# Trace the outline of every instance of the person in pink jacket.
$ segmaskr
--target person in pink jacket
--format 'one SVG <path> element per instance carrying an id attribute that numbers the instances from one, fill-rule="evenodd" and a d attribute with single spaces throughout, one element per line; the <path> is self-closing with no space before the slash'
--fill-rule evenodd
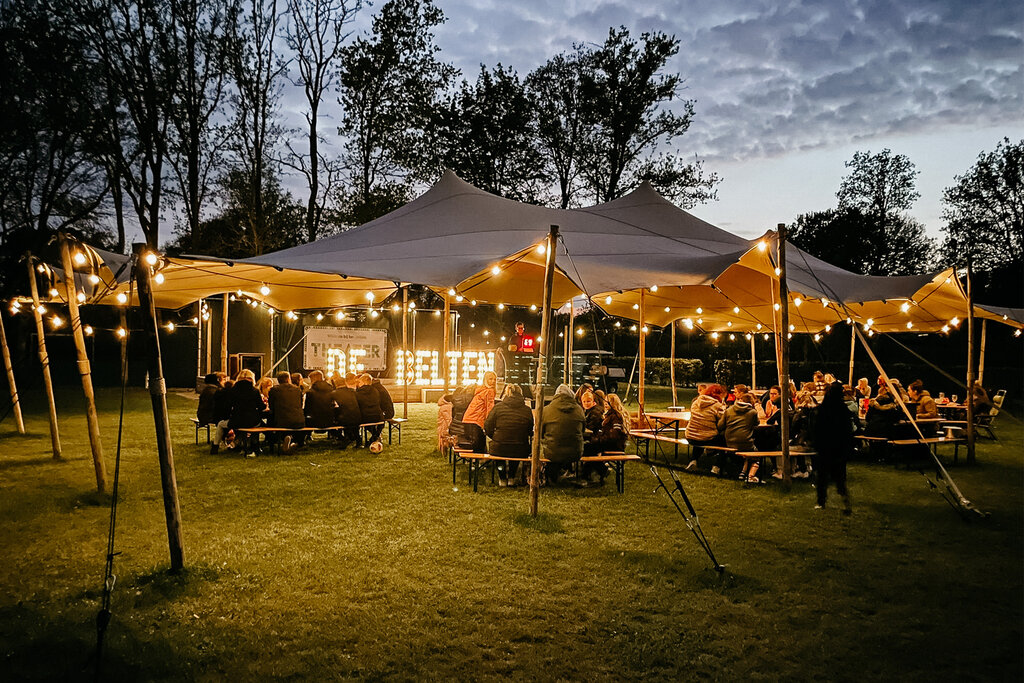
<path id="1" fill-rule="evenodd" d="M 487 416 L 494 407 L 496 394 L 496 376 L 495 372 L 487 371 L 484 376 L 484 385 L 477 388 L 471 401 L 463 417 L 464 433 L 464 440 L 472 444 L 473 453 L 486 453 L 486 437 L 484 431 L 484 424 Z"/>

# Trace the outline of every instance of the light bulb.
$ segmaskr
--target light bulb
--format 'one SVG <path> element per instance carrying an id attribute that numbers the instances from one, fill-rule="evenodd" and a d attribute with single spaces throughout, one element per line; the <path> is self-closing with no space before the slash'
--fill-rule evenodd
<path id="1" fill-rule="evenodd" d="M 76 296 L 77 300 L 80 302 L 85 302 L 86 300 L 86 296 L 84 292 L 79 291 Z"/>
<path id="2" fill-rule="evenodd" d="M 415 302 L 409 302 L 408 307 L 410 310 L 414 310 L 416 309 L 416 305 Z"/>
<path id="3" fill-rule="evenodd" d="M 157 273 L 155 276 L 154 281 L 155 279 L 156 284 L 163 284 L 165 280 L 163 273 Z"/>
<path id="4" fill-rule="evenodd" d="M 93 326 L 89 325 L 84 325 L 83 330 L 84 334 L 88 336 L 92 335 L 94 332 Z"/>
<path id="5" fill-rule="evenodd" d="M 127 303 L 128 299 L 126 294 L 122 292 L 117 295 L 116 299 L 118 303 L 123 305 Z"/>
<path id="6" fill-rule="evenodd" d="M 605 300 L 605 304 L 608 305 L 612 303 L 612 297 L 610 296 L 606 296 Z"/>
<path id="7" fill-rule="evenodd" d="M 166 325 L 166 330 L 167 328 L 168 332 L 173 332 L 175 329 L 175 324 L 172 322 L 168 322 Z"/>
<path id="8" fill-rule="evenodd" d="M 86 262 L 86 258 L 84 254 L 80 252 L 75 252 L 73 258 L 75 265 L 82 265 Z"/>
<path id="9" fill-rule="evenodd" d="M 503 303 L 499 303 L 497 306 L 497 308 L 499 311 L 504 310 L 505 306 Z"/>
<path id="10" fill-rule="evenodd" d="M 658 287 L 657 285 L 653 285 L 650 289 L 651 292 L 656 292 L 658 291 Z"/>
<path id="11" fill-rule="evenodd" d="M 794 297 L 794 304 L 796 307 L 800 307 L 803 303 L 801 298 L 800 297 L 796 297 L 795 299 Z"/>
<path id="12" fill-rule="evenodd" d="M 54 328 L 58 328 L 62 326 L 64 321 L 60 317 L 55 315 L 51 319 L 51 323 Z"/>
<path id="13" fill-rule="evenodd" d="M 546 254 L 546 248 L 544 244 L 541 244 L 537 246 L 537 252 L 542 255 Z"/>
<path id="14" fill-rule="evenodd" d="M 501 270 L 499 266 L 496 265 L 492 267 L 491 271 L 492 275 L 496 275 L 500 274 Z"/>
<path id="15" fill-rule="evenodd" d="M 150 266 L 155 266 L 158 260 L 157 255 L 153 252 L 148 252 L 144 258 L 146 264 Z"/>
<path id="16" fill-rule="evenodd" d="M 100 282 L 100 278 L 96 275 L 95 274 L 91 274 L 88 279 L 90 283 L 94 285 L 99 283 Z"/>
<path id="17" fill-rule="evenodd" d="M 462 302 L 464 299 L 465 298 L 461 295 L 456 295 L 456 302 Z"/>
<path id="18" fill-rule="evenodd" d="M 48 293 L 51 298 L 55 298 L 58 296 L 58 292 L 56 288 L 51 288 Z"/>
<path id="19" fill-rule="evenodd" d="M 909 302 L 904 302 L 900 307 L 901 312 L 906 313 L 910 310 L 910 306 Z"/>
<path id="20" fill-rule="evenodd" d="M 262 296 L 267 296 L 269 295 L 271 291 L 269 287 L 265 284 L 263 284 L 260 288 L 260 292 Z"/>
<path id="21" fill-rule="evenodd" d="M 342 311 L 338 311 L 335 315 L 336 320 L 340 321 L 344 319 L 346 314 Z"/>
<path id="22" fill-rule="evenodd" d="M 702 307 L 698 307 L 695 312 L 699 315 L 700 315 L 704 312 L 703 311 Z"/>
<path id="23" fill-rule="evenodd" d="M 532 304 L 530 307 L 530 310 L 535 312 L 537 309 L 537 308 L 536 304 Z"/>
<path id="24" fill-rule="evenodd" d="M 757 248 L 762 252 L 766 250 L 768 245 L 767 246 L 767 242 L 762 240 L 758 243 Z"/>
<path id="25" fill-rule="evenodd" d="M 127 336 L 127 331 L 124 327 L 119 327 L 116 331 L 117 336 L 123 339 Z"/>

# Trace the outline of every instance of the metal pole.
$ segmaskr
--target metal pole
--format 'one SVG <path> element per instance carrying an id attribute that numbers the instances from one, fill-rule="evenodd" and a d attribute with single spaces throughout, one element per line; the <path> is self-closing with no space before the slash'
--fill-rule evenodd
<path id="1" fill-rule="evenodd" d="M 62 458 L 61 446 L 58 427 L 54 393 L 45 341 L 44 327 L 40 310 L 40 302 L 35 270 L 30 252 L 26 257 L 29 274 L 30 289 L 33 302 L 33 315 L 35 320 L 37 332 L 38 353 L 48 402 L 49 421 L 53 458 L 58 460 Z"/>
<path id="2" fill-rule="evenodd" d="M 410 374 L 408 365 L 409 361 L 408 344 L 408 286 L 402 287 L 402 332 L 403 340 L 402 345 L 403 361 L 402 365 L 403 371 L 402 381 L 403 387 L 403 418 L 408 418 L 409 386 L 409 378 Z"/>
<path id="3" fill-rule="evenodd" d="M 77 352 L 78 366 L 86 402 L 88 430 L 98 491 L 102 493 L 106 493 L 107 481 L 94 394 L 91 378 L 91 368 L 86 349 L 83 331 L 79 313 L 73 266 L 67 236 L 60 234 L 59 239 L 67 300 L 71 327 Z"/>
<path id="4" fill-rule="evenodd" d="M 270 336 L 269 355 L 269 367 L 272 368 L 276 367 L 274 360 L 274 341 L 275 319 L 275 314 L 270 312 L 269 338 Z M 270 373 L 260 373 L 264 376 Z"/>
<path id="5" fill-rule="evenodd" d="M 150 267 L 144 262 L 144 255 L 149 247 L 144 243 L 137 243 L 132 246 L 136 264 L 136 280 L 140 305 L 144 318 L 143 328 L 147 339 L 149 384 L 155 427 L 166 523 L 170 555 L 171 571 L 177 571 L 183 568 L 183 544 L 181 522 L 169 422 L 167 413 L 165 381 L 163 376 L 159 336 L 159 325 L 152 296 Z"/>
<path id="6" fill-rule="evenodd" d="M 222 317 L 221 344 L 221 372 L 228 373 L 228 322 L 230 295 L 227 292 L 223 294 Z"/>
<path id="7" fill-rule="evenodd" d="M 967 350 L 967 463 L 972 465 L 975 461 L 976 431 L 974 425 L 974 411 L 973 398 L 975 381 L 974 376 L 974 317 L 972 287 L 972 262 L 971 253 L 967 254 L 967 281 L 966 285 L 967 303 L 967 331 L 968 335 Z"/>
<path id="8" fill-rule="evenodd" d="M 450 342 L 450 330 L 451 326 L 450 313 L 450 298 L 446 291 L 444 295 L 443 330 L 443 354 L 442 361 L 445 395 L 450 391 L 450 382 L 449 378 L 450 368 L 449 354 Z"/>
<path id="9" fill-rule="evenodd" d="M 197 303 L 196 331 L 197 335 L 197 370 L 196 374 L 197 378 L 204 376 L 202 360 L 203 344 L 202 323 L 203 325 L 202 313 L 204 302 L 201 297 Z"/>
<path id="10" fill-rule="evenodd" d="M 850 350 L 849 373 L 849 384 L 851 388 L 854 386 L 854 363 L 856 343 L 856 324 L 854 321 L 851 325 L 851 341 Z"/>
<path id="11" fill-rule="evenodd" d="M 559 230 L 557 225 L 551 225 L 546 245 L 541 330 L 541 342 L 538 346 L 539 353 L 534 390 L 534 430 L 531 460 L 530 489 L 530 515 L 535 518 L 538 514 L 539 490 L 539 475 L 541 454 L 542 422 L 544 403 L 544 391 L 546 356 L 549 340 L 551 311 L 550 310 L 555 262 L 555 250 Z"/>
<path id="12" fill-rule="evenodd" d="M 8 380 L 12 403 L 13 410 L 16 420 L 18 431 L 21 434 L 25 434 L 25 428 L 14 373 L 13 366 L 2 319 L 2 314 L 0 314 L 0 347 L 2 347 L 2 353 Z"/>
<path id="13" fill-rule="evenodd" d="M 789 440 L 790 436 L 789 381 L 789 315 L 788 306 L 789 302 L 785 255 L 786 233 L 786 225 L 781 223 L 778 226 L 779 288 L 780 294 L 779 298 L 781 317 L 781 330 L 777 330 L 780 352 L 779 364 L 782 384 L 781 389 L 783 400 L 781 400 L 781 447 L 783 467 L 783 480 L 786 487 L 790 486 L 792 481 L 791 470 Z"/>
<path id="14" fill-rule="evenodd" d="M 755 344 L 756 340 L 756 334 L 751 333 L 750 343 L 751 353 L 751 368 L 752 374 L 751 385 L 751 389 L 756 389 L 757 385 L 756 378 L 756 348 Z"/>

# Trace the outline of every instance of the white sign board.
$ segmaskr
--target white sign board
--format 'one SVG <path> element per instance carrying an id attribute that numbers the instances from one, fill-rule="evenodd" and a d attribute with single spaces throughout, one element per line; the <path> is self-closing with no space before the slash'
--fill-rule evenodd
<path id="1" fill-rule="evenodd" d="M 339 327 L 314 327 L 305 327 L 305 340 L 303 366 L 307 369 L 338 369 L 344 372 L 369 371 L 383 371 L 387 369 L 387 330 Z"/>

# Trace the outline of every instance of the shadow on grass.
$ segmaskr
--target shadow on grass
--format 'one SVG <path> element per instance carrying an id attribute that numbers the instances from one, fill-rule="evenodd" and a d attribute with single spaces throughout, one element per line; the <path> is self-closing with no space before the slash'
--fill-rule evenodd
<path id="1" fill-rule="evenodd" d="M 66 463 L 69 461 L 63 458 L 59 459 L 52 458 L 52 453 L 45 456 L 36 456 L 19 459 L 13 459 L 0 461 L 0 471 L 26 467 L 40 466 Z"/>
<path id="2" fill-rule="evenodd" d="M 515 525 L 526 529 L 536 531 L 543 534 L 565 534 L 565 528 L 561 517 L 545 513 L 541 513 L 535 518 L 526 513 L 515 514 L 512 521 Z"/>

